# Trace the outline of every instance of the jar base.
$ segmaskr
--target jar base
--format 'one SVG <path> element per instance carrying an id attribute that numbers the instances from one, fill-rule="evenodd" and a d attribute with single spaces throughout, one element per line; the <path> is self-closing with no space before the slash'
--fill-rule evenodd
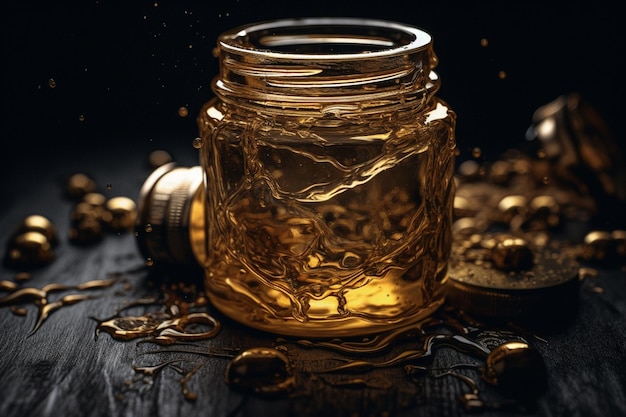
<path id="1" fill-rule="evenodd" d="M 301 337 L 309 339 L 325 339 L 341 337 L 355 337 L 372 335 L 417 323 L 431 316 L 444 302 L 444 297 L 438 297 L 426 305 L 422 306 L 408 314 L 392 317 L 385 316 L 385 311 L 380 311 L 379 318 L 365 317 L 355 314 L 350 314 L 336 318 L 311 318 L 305 321 L 300 321 L 293 317 L 282 317 L 270 316 L 267 311 L 252 303 L 225 303 L 224 299 L 209 295 L 209 302 L 222 313 L 234 321 L 257 330 L 288 337 Z"/>

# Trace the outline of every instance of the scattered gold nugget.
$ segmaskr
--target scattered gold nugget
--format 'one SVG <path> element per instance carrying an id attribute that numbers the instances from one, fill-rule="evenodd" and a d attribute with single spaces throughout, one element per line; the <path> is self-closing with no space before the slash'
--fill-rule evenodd
<path id="1" fill-rule="evenodd" d="M 107 226 L 112 230 L 117 232 L 130 230 L 134 228 L 135 222 L 137 218 L 137 207 L 135 201 L 127 197 L 121 196 L 111 198 L 106 202 L 105 207 L 107 212 L 107 216 L 105 219 Z"/>
<path id="2" fill-rule="evenodd" d="M 5 258 L 5 263 L 11 267 L 36 267 L 46 265 L 52 262 L 55 257 L 52 245 L 45 235 L 37 231 L 27 231 L 14 237 L 9 244 Z"/>
<path id="3" fill-rule="evenodd" d="M 30 231 L 36 231 L 43 234 L 53 246 L 58 244 L 58 238 L 56 226 L 46 217 L 42 215 L 34 214 L 25 217 L 21 224 L 18 228 L 14 236 Z"/>
<path id="4" fill-rule="evenodd" d="M 65 191 L 67 196 L 73 199 L 78 199 L 91 192 L 95 192 L 97 188 L 97 184 L 92 178 L 87 175 L 83 173 L 76 173 L 70 176 L 65 186 Z"/>

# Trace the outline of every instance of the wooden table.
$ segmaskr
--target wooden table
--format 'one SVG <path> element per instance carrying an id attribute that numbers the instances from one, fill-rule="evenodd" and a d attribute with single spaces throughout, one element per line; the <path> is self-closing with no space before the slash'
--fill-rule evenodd
<path id="1" fill-rule="evenodd" d="M 440 346 L 427 355 L 362 372 L 328 373 L 320 372 L 350 357 L 379 364 L 406 351 L 423 349 L 423 336 L 395 341 L 387 351 L 362 357 L 318 347 L 308 347 L 235 324 L 206 304 L 194 309 L 216 318 L 222 327 L 216 336 L 188 344 L 164 346 L 146 342 L 143 338 L 121 341 L 102 331 L 96 338 L 97 321 L 113 317 L 122 306 L 134 301 L 159 296 L 177 279 L 184 280 L 190 298 L 192 277 L 172 277 L 165 288 L 160 274 L 152 274 L 139 253 L 133 233 L 109 233 L 99 243 L 85 247 L 68 242 L 69 217 L 73 202 L 63 196 L 63 180 L 76 171 L 91 174 L 107 197 L 122 195 L 135 198 L 148 173 L 147 156 L 154 149 L 167 149 L 181 165 L 194 165 L 197 158 L 189 137 L 163 134 L 87 137 L 84 143 L 71 150 L 54 149 L 54 145 L 15 155 L 16 161 L 3 173 L 3 197 L 0 206 L 0 248 L 4 248 L 9 236 L 27 214 L 44 214 L 56 224 L 60 240 L 53 263 L 30 272 L 30 279 L 15 281 L 21 271 L 3 266 L 0 270 L 0 280 L 14 282 L 21 288 L 39 288 L 55 282 L 74 288 L 48 292 L 48 305 L 70 294 L 84 295 L 51 313 L 34 333 L 38 312 L 37 300 L 0 306 L 0 415 L 4 417 L 41 416 L 285 416 L 460 416 L 468 414 L 490 416 L 617 416 L 626 415 L 626 275 L 623 268 L 597 268 L 598 274 L 581 282 L 579 310 L 569 323 L 551 331 L 519 333 L 519 329 L 498 328 L 500 337 L 523 337 L 535 346 L 545 360 L 548 376 L 548 389 L 529 407 L 494 407 L 508 398 L 481 378 L 476 369 L 456 369 L 453 375 L 443 375 L 456 364 L 471 362 L 481 366 L 485 362 L 474 352 L 464 353 L 457 347 Z M 254 346 L 284 350 L 295 369 L 296 387 L 289 395 L 266 395 L 247 392 L 225 383 L 225 373 L 234 356 Z M 458 375 L 469 377 L 476 385 L 486 407 L 478 411 L 467 411 L 458 397 L 471 392 L 471 384 Z M 127 314 L 144 314 L 147 310 L 163 308 L 163 302 L 127 309 Z M 88 281 L 115 279 L 113 284 L 87 289 L 76 287 Z M 427 368 L 407 377 L 405 365 Z M 146 367 L 166 364 L 150 373 Z M 478 332 L 464 334 L 470 341 Z M 0 297 L 11 292 L 5 289 Z"/>

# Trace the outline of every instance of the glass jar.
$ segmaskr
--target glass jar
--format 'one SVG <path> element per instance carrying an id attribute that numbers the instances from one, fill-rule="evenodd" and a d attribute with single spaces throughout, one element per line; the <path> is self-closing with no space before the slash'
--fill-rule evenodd
<path id="1" fill-rule="evenodd" d="M 227 316 L 251 327 L 279 334 L 313 338 L 367 335 L 417 322 L 431 315 L 442 303 L 452 239 L 452 205 L 454 194 L 455 114 L 446 103 L 435 95 L 441 83 L 433 68 L 438 64 L 430 35 L 417 28 L 395 22 L 347 18 L 312 18 L 270 21 L 233 29 L 220 35 L 215 51 L 221 69 L 212 86 L 215 96 L 204 105 L 198 118 L 200 138 L 198 144 L 205 188 L 190 199 L 205 212 L 202 226 L 189 233 L 192 249 L 205 274 L 205 289 L 212 304 Z"/>

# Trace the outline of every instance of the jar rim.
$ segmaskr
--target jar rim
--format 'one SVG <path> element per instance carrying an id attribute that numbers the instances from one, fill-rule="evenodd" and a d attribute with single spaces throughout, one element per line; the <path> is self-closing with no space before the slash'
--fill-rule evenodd
<path id="1" fill-rule="evenodd" d="M 418 51 L 429 47 L 432 41 L 432 36 L 423 30 L 407 24 L 379 19 L 344 17 L 316 17 L 312 18 L 298 18 L 273 20 L 243 25 L 222 33 L 218 39 L 220 49 L 233 53 L 264 56 L 271 59 L 297 61 L 301 60 L 308 61 L 319 59 L 326 61 L 339 60 L 359 60 L 393 56 Z M 333 45 L 344 48 L 344 52 L 334 52 L 334 48 L 326 48 L 324 53 L 308 53 L 306 46 L 315 44 L 324 46 Z M 359 29 L 364 33 L 359 36 Z M 297 45 L 298 47 L 286 50 Z"/>

